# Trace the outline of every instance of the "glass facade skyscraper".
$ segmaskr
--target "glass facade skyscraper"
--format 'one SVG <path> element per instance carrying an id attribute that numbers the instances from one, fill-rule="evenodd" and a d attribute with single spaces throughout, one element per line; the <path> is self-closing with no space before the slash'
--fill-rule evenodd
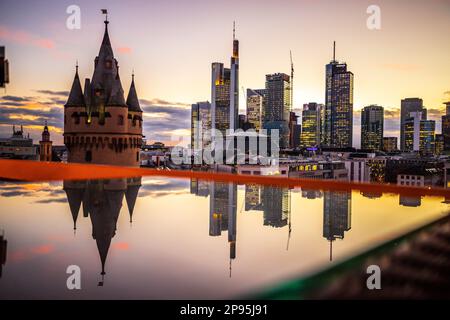
<path id="1" fill-rule="evenodd" d="M 321 123 L 321 115 L 324 105 L 315 103 L 309 103 L 303 105 L 302 116 L 302 122 L 301 145 L 303 147 L 311 147 L 320 145 Z"/>
<path id="2" fill-rule="evenodd" d="M 410 117 L 411 112 L 421 112 L 422 120 L 426 120 L 427 118 L 426 110 L 423 106 L 423 100 L 419 98 L 406 98 L 401 100 L 400 128 L 400 150 L 404 151 L 408 150 L 406 146 L 405 128 L 405 124 L 406 120 Z"/>
<path id="3" fill-rule="evenodd" d="M 347 64 L 337 62 L 333 55 L 333 59 L 326 67 L 326 81 L 325 108 L 322 128 L 323 132 L 322 137 L 322 145 L 326 147 L 341 148 L 345 148 L 352 147 L 353 142 L 352 138 L 353 134 L 353 73 L 347 70 Z"/>
<path id="4" fill-rule="evenodd" d="M 266 75 L 266 102 L 264 105 L 264 128 L 270 130 L 279 130 L 280 142 L 280 148 L 284 149 L 289 147 L 289 119 L 291 108 L 291 91 L 290 76 L 283 73 L 278 73 L 276 74 L 272 74 Z"/>
<path id="5" fill-rule="evenodd" d="M 384 119 L 384 111 L 383 107 L 375 105 L 371 105 L 363 108 L 361 114 L 361 148 L 367 150 L 381 150 L 383 146 Z"/>

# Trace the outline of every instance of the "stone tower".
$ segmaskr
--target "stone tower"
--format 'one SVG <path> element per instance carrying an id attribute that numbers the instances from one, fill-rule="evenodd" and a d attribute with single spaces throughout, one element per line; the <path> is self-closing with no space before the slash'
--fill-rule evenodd
<path id="1" fill-rule="evenodd" d="M 130 88 L 126 102 L 119 75 L 119 65 L 114 56 L 108 33 L 108 22 L 106 19 L 104 36 L 98 55 L 95 59 L 94 70 L 92 81 L 86 78 L 83 93 L 78 73 L 78 64 L 69 97 L 64 109 L 64 142 L 68 150 L 68 162 L 103 164 L 110 164 L 126 166 L 140 166 L 139 155 L 142 142 L 142 113 L 136 91 L 133 74 Z"/>
<path id="2" fill-rule="evenodd" d="M 50 139 L 50 133 L 48 129 L 47 123 L 45 123 L 44 129 L 42 133 L 42 140 L 38 143 L 40 143 L 40 161 L 52 161 L 52 142 Z"/>

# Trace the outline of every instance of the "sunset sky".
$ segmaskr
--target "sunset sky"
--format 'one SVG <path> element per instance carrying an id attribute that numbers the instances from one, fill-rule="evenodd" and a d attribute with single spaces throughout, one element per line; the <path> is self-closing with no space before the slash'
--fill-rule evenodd
<path id="1" fill-rule="evenodd" d="M 6 46 L 6 55 L 10 63 L 10 83 L 5 90 L 0 89 L 0 137 L 10 136 L 12 124 L 24 124 L 26 130 L 37 140 L 45 119 L 51 124 L 52 138 L 56 144 L 62 144 L 63 109 L 72 82 L 77 59 L 81 78 L 92 77 L 94 60 L 98 52 L 105 27 L 100 9 L 107 8 L 109 12 L 109 29 L 114 52 L 119 62 L 122 84 L 127 95 L 133 68 L 138 92 L 144 112 L 144 133 L 149 140 L 171 141 L 171 137 L 189 134 L 190 104 L 199 101 L 210 100 L 211 62 L 224 62 L 228 67 L 232 48 L 232 22 L 236 19 L 237 30 L 236 35 L 240 42 L 240 86 L 247 88 L 264 88 L 265 74 L 279 72 L 290 73 L 289 50 L 293 53 L 295 71 L 294 108 L 299 110 L 305 102 L 324 102 L 325 65 L 332 58 L 332 41 L 337 41 L 337 59 L 347 62 L 349 70 L 354 72 L 355 146 L 359 147 L 360 126 L 360 109 L 370 104 L 385 106 L 385 136 L 398 136 L 400 99 L 407 97 L 421 97 L 431 119 L 436 119 L 438 134 L 444 101 L 450 100 L 450 0 L 329 1 L 317 0 L 237 0 L 220 1 L 212 0 L 94 1 L 75 0 L 65 1 L 45 1 L 1 0 L 0 5 L 0 46 Z M 381 30 L 369 30 L 366 25 L 366 9 L 371 3 L 381 7 Z M 66 29 L 66 7 L 74 4 L 81 8 L 81 30 Z M 241 89 L 240 108 L 244 114 L 245 102 Z"/>

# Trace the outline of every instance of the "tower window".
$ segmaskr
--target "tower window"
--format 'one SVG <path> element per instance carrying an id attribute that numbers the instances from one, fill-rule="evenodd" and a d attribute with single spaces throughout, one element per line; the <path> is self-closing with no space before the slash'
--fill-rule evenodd
<path id="1" fill-rule="evenodd" d="M 136 152 L 136 160 L 138 163 L 139 159 L 139 152 L 140 151 Z"/>
<path id="2" fill-rule="evenodd" d="M 93 151 L 89 150 L 87 151 L 86 152 L 85 157 L 85 161 L 87 162 L 91 162 L 92 160 L 92 152 Z"/>
<path id="3" fill-rule="evenodd" d="M 119 115 L 118 118 L 118 125 L 124 125 L 124 119 L 123 115 Z"/>

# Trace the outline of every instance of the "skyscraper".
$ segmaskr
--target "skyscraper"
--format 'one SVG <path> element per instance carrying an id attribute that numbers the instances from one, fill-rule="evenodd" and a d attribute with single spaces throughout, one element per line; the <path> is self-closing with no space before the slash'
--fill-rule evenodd
<path id="1" fill-rule="evenodd" d="M 262 128 L 264 111 L 264 96 L 261 91 L 249 89 L 247 89 L 247 105 L 246 107 L 247 121 L 252 124 L 258 133 Z"/>
<path id="2" fill-rule="evenodd" d="M 404 151 L 406 150 L 405 131 L 405 127 L 404 127 L 406 119 L 410 118 L 411 112 L 421 112 L 422 117 L 423 121 L 427 119 L 426 109 L 424 109 L 423 104 L 423 100 L 419 98 L 406 98 L 401 100 L 401 104 L 400 133 L 400 150 Z"/>
<path id="3" fill-rule="evenodd" d="M 353 123 L 353 73 L 347 70 L 347 64 L 338 62 L 335 58 L 335 44 L 333 50 L 333 59 L 330 63 L 326 65 L 326 81 L 325 110 L 322 128 L 323 132 L 322 137 L 322 144 L 327 147 L 340 148 L 352 147 Z"/>
<path id="4" fill-rule="evenodd" d="M 212 63 L 211 99 L 211 113 L 212 129 L 220 130 L 223 135 L 225 135 L 227 129 L 236 130 L 238 127 L 238 116 L 239 102 L 238 98 L 239 78 L 239 43 L 235 36 L 235 29 L 233 24 L 233 53 L 231 59 L 231 68 L 229 69 L 224 67 L 223 63 Z"/>
<path id="5" fill-rule="evenodd" d="M 433 154 L 435 150 L 434 146 L 435 120 L 422 120 L 423 116 L 421 112 L 410 112 L 410 117 L 405 119 L 404 126 L 405 147 L 404 151 L 413 152 L 420 152 L 421 154 L 428 155 Z"/>
<path id="6" fill-rule="evenodd" d="M 301 147 L 300 146 L 301 130 L 301 126 L 298 122 L 298 117 L 295 112 L 290 112 L 289 121 L 289 147 L 293 149 Z"/>
<path id="7" fill-rule="evenodd" d="M 383 137 L 383 148 L 382 150 L 386 152 L 390 152 L 397 151 L 397 141 L 398 141 L 397 137 Z"/>
<path id="8" fill-rule="evenodd" d="M 442 132 L 444 143 L 444 151 L 450 151 L 450 101 L 444 103 L 446 106 L 446 115 L 442 116 Z"/>
<path id="9" fill-rule="evenodd" d="M 191 148 L 195 150 L 199 150 L 204 148 L 208 145 L 210 141 L 211 119 L 211 104 L 207 101 L 205 102 L 199 102 L 195 104 L 192 104 L 191 111 Z"/>
<path id="10" fill-rule="evenodd" d="M 311 103 L 303 104 L 302 119 L 301 147 L 311 147 L 320 145 L 321 121 L 321 112 L 324 104 Z"/>
<path id="11" fill-rule="evenodd" d="M 264 129 L 273 130 L 279 130 L 280 142 L 280 148 L 284 149 L 289 147 L 289 119 L 291 108 L 291 99 L 290 76 L 283 73 L 277 73 L 275 74 L 270 74 L 266 75 L 266 100 L 264 114 Z"/>
<path id="12" fill-rule="evenodd" d="M 361 116 L 361 149 L 372 150 L 381 150 L 383 146 L 383 133 L 384 115 L 384 111 L 383 107 L 375 105 L 370 105 L 362 109 Z"/>

